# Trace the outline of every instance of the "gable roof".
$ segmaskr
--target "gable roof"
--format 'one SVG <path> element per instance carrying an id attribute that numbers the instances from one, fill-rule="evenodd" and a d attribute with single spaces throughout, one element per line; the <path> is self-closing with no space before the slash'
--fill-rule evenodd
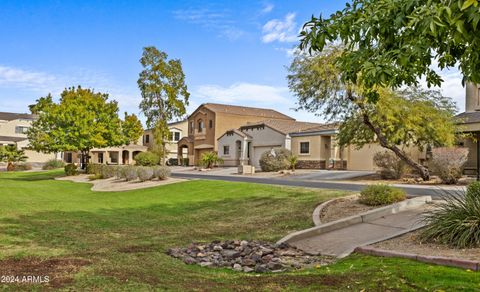
<path id="1" fill-rule="evenodd" d="M 464 112 L 459 114 L 454 117 L 456 122 L 459 124 L 465 124 L 476 123 L 480 123 L 480 112 L 478 111 L 474 112 Z"/>
<path id="2" fill-rule="evenodd" d="M 228 130 L 218 138 L 216 139 L 218 140 L 222 138 L 223 136 L 228 135 L 236 134 L 240 136 L 240 137 L 247 138 L 252 138 L 251 136 L 246 133 L 243 132 L 237 129 L 231 129 L 229 130 Z"/>
<path id="3" fill-rule="evenodd" d="M 35 115 L 23 113 L 18 113 L 4 112 L 0 112 L 0 120 L 5 120 L 10 121 L 18 119 L 34 119 L 38 116 Z"/>
<path id="4" fill-rule="evenodd" d="M 293 132 L 297 132 L 311 128 L 322 126 L 322 124 L 316 123 L 305 122 L 301 122 L 293 120 L 267 120 L 256 123 L 249 123 L 239 129 L 244 130 L 251 128 L 266 126 L 286 135 Z"/>
<path id="5" fill-rule="evenodd" d="M 197 112 L 200 108 L 204 107 L 216 113 L 221 113 L 234 115 L 253 116 L 262 117 L 266 119 L 275 119 L 294 120 L 293 118 L 272 109 L 249 107 L 240 106 L 223 104 L 211 103 L 206 103 L 199 106 L 190 116 Z"/>

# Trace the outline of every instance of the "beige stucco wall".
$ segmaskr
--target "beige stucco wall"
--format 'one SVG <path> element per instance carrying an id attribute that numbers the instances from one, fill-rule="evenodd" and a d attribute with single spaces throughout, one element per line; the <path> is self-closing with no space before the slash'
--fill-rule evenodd
<path id="1" fill-rule="evenodd" d="M 171 132 L 180 132 L 180 139 L 188 135 L 188 123 L 185 119 L 185 121 L 177 122 L 172 124 L 168 126 Z M 167 159 L 174 158 L 178 158 L 178 141 L 172 141 L 167 142 L 166 147 L 167 153 Z M 149 129 L 144 131 L 143 137 L 140 140 L 140 145 L 142 144 L 148 147 L 154 146 L 154 141 L 153 130 Z M 149 143 L 146 143 L 146 138 L 145 140 L 146 135 L 149 135 Z M 173 140 L 173 134 L 172 137 Z"/>
<path id="2" fill-rule="evenodd" d="M 469 82 L 469 83 L 466 84 L 466 96 L 465 111 L 467 112 L 471 112 L 480 110 L 479 85 L 475 84 Z"/>
<path id="3" fill-rule="evenodd" d="M 236 133 L 231 134 L 233 135 L 223 135 L 218 141 L 217 148 L 218 146 L 218 156 L 224 160 L 223 166 L 236 166 L 242 163 L 247 164 L 246 157 L 246 147 L 247 139 L 241 136 Z M 241 150 L 239 154 L 237 147 L 237 141 L 241 141 Z M 229 154 L 224 154 L 224 146 L 229 146 Z"/>
<path id="4" fill-rule="evenodd" d="M 291 150 L 293 155 L 297 156 L 299 160 L 325 160 L 324 153 L 322 150 L 322 136 L 318 135 L 311 135 L 313 136 L 292 137 L 291 142 Z M 309 154 L 300 154 L 300 142 L 309 142 Z"/>

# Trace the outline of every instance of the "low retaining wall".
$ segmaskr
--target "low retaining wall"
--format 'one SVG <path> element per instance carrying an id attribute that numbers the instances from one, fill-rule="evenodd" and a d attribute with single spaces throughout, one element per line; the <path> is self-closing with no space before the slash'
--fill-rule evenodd
<path id="1" fill-rule="evenodd" d="M 364 246 L 362 247 L 358 247 L 354 250 L 355 252 L 370 255 L 385 257 L 389 257 L 402 258 L 414 260 L 421 262 L 432 264 L 455 267 L 464 269 L 468 269 L 474 271 L 480 271 L 480 261 L 475 261 L 435 256 L 428 256 L 408 253 L 379 249 L 372 247 Z"/>

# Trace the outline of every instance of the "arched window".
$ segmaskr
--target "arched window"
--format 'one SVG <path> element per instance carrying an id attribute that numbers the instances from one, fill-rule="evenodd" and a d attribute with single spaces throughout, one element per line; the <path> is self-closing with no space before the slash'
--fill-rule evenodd
<path id="1" fill-rule="evenodd" d="M 202 133 L 204 128 L 204 124 L 203 120 L 199 119 L 201 120 L 198 120 L 198 132 L 201 133 Z"/>

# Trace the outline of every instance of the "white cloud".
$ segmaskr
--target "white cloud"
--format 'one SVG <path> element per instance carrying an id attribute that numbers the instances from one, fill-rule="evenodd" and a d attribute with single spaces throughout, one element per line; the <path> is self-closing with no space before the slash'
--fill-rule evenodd
<path id="1" fill-rule="evenodd" d="M 266 14 L 270 12 L 274 9 L 274 5 L 271 3 L 265 3 L 262 9 L 261 8 L 261 12 L 262 14 Z"/>
<path id="2" fill-rule="evenodd" d="M 204 28 L 211 30 L 217 31 L 219 36 L 224 37 L 232 41 L 236 40 L 245 35 L 245 32 L 237 27 L 229 10 L 214 10 L 206 8 L 202 8 L 200 9 L 195 9 L 177 10 L 173 12 L 175 18 L 193 24 L 198 25 Z"/>
<path id="3" fill-rule="evenodd" d="M 298 40 L 298 34 L 296 29 L 297 25 L 295 21 L 296 13 L 288 13 L 283 20 L 278 19 L 274 19 L 269 21 L 263 26 L 262 31 L 263 32 L 262 41 L 265 43 L 270 43 L 275 41 L 282 42 L 294 42 Z"/>
<path id="4" fill-rule="evenodd" d="M 292 103 L 288 100 L 289 92 L 287 87 L 278 87 L 267 85 L 248 83 L 235 83 L 227 87 L 216 85 L 204 85 L 200 86 L 195 90 L 193 95 L 196 97 L 214 102 L 230 103 L 239 104 L 253 103 L 257 104 L 270 105 L 274 108 L 276 104 L 287 104 Z"/>
<path id="5" fill-rule="evenodd" d="M 4 66 L 0 66 L 0 87 L 28 88 L 35 90 L 43 90 L 47 88 L 51 85 L 57 83 L 57 78 L 50 74 L 43 72 L 38 72 L 11 67 Z"/>
<path id="6" fill-rule="evenodd" d="M 296 47 L 288 48 L 282 48 L 284 47 L 275 48 L 275 50 L 285 52 L 286 56 L 286 57 L 291 58 L 298 52 L 299 52 L 299 48 L 295 46 Z"/>

